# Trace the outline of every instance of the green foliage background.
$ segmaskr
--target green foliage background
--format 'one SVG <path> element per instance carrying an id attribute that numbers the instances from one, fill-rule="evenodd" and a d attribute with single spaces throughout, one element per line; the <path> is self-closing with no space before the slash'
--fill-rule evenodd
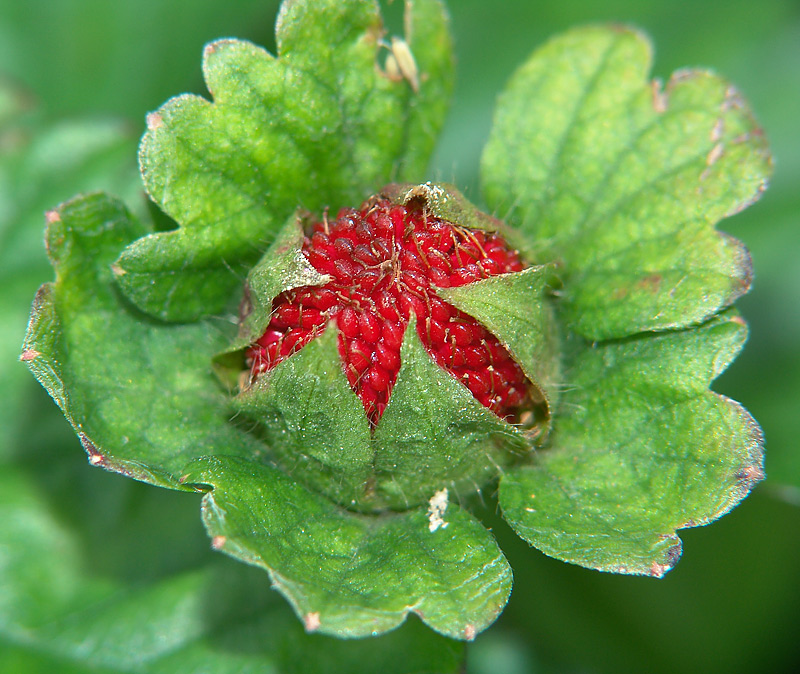
<path id="1" fill-rule="evenodd" d="M 800 568 L 800 455 L 795 442 L 800 433 L 800 227 L 800 133 L 800 6 L 796 1 L 690 0 L 567 0 L 557 3 L 534 0 L 450 0 L 458 63 L 455 101 L 434 161 L 431 179 L 452 182 L 476 199 L 479 156 L 488 134 L 495 97 L 518 64 L 544 39 L 575 24 L 611 20 L 638 25 L 651 35 L 656 46 L 655 73 L 662 77 L 683 66 L 711 66 L 738 86 L 751 103 L 769 137 L 777 163 L 773 184 L 761 202 L 720 226 L 750 246 L 756 271 L 755 289 L 738 304 L 751 327 L 750 344 L 714 389 L 742 402 L 762 424 L 767 438 L 767 479 L 742 506 L 709 528 L 683 531 L 684 559 L 663 581 L 600 574 L 562 564 L 530 549 L 495 515 L 490 501 L 484 513 L 515 571 L 515 591 L 501 620 L 469 647 L 469 672 L 721 672 L 792 671 L 800 659 Z M 133 595 L 159 577 L 212 564 L 222 578 L 244 574 L 220 590 L 218 581 L 187 576 L 185 592 L 213 584 L 216 621 L 226 621 L 226 601 L 239 620 L 208 649 L 244 671 L 257 671 L 254 653 L 307 638 L 297 632 L 268 643 L 240 636 L 269 615 L 278 624 L 289 607 L 247 590 L 257 585 L 265 596 L 266 579 L 208 550 L 193 497 L 155 489 L 88 468 L 77 440 L 53 404 L 16 359 L 31 300 L 39 284 L 52 276 L 40 243 L 44 211 L 81 190 L 109 188 L 143 210 L 135 185 L 135 146 L 144 128 L 144 114 L 184 90 L 203 94 L 199 57 L 204 42 L 224 35 L 247 38 L 272 49 L 275 0 L 240 0 L 225 4 L 208 0 L 0 0 L 0 75 L 24 87 L 32 108 L 25 132 L 50 129 L 49 143 L 40 143 L 38 161 L 6 162 L 22 139 L 0 135 L 0 449 L 2 507 L 7 518 L 0 529 L 0 671 L 147 671 L 119 665 L 112 654 L 68 666 L 36 653 L 7 624 L 9 614 L 41 611 L 72 596 L 70 565 L 89 564 L 97 581 L 80 589 L 82 602 L 109 592 Z M 322 654 L 319 671 L 354 671 L 344 658 L 350 644 L 315 636 L 309 649 Z M 28 547 L 31 562 L 60 550 L 59 565 L 32 564 L 21 577 L 10 564 L 9 546 Z M 15 520 L 25 498 L 36 496 L 46 520 Z M 400 33 L 401 1 L 388 7 L 392 32 Z M 78 173 L 70 168 L 81 151 L 91 158 Z M 361 666 L 379 653 L 361 650 Z M 17 488 L 16 476 L 24 477 L 26 493 Z M 109 637 L 120 649 L 123 638 Z M 392 647 L 408 650 L 401 639 Z"/>

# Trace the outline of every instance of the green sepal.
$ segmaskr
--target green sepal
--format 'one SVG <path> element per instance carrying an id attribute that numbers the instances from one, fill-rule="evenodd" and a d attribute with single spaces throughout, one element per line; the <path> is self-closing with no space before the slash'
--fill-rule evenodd
<path id="1" fill-rule="evenodd" d="M 493 128 L 482 159 L 482 177 L 488 205 L 512 225 L 517 225 L 538 248 L 535 259 L 560 262 L 562 313 L 566 327 L 594 340 L 622 337 L 644 331 L 686 327 L 708 319 L 748 290 L 751 276 L 749 255 L 741 243 L 714 230 L 714 223 L 750 205 L 764 190 L 772 166 L 767 144 L 746 103 L 730 84 L 708 71 L 679 71 L 662 90 L 660 83 L 647 81 L 652 58 L 649 40 L 634 30 L 618 26 L 577 28 L 546 43 L 517 71 L 499 100 Z"/>
<path id="2" fill-rule="evenodd" d="M 210 369 L 210 359 L 227 340 L 223 330 L 209 324 L 187 325 L 162 325 L 142 315 L 119 296 L 111 266 L 120 248 L 146 231 L 119 202 L 101 193 L 71 200 L 48 214 L 46 241 L 49 255 L 56 272 L 56 282 L 43 285 L 35 299 L 21 358 L 61 408 L 74 428 L 88 454 L 90 463 L 149 483 L 180 489 L 176 472 L 191 459 L 208 453 L 252 454 L 260 444 L 229 422 L 229 404 Z"/>
<path id="3" fill-rule="evenodd" d="M 188 467 L 183 482 L 204 491 L 203 519 L 215 549 L 267 570 L 274 587 L 287 598 L 308 630 L 343 637 L 361 637 L 381 634 L 400 625 L 409 613 L 416 613 L 431 629 L 456 639 L 472 639 L 495 620 L 506 603 L 511 589 L 511 570 L 491 535 L 477 520 L 441 495 L 432 507 L 379 516 L 364 516 L 343 510 L 324 497 L 314 493 L 279 470 L 260 463 L 232 457 L 216 457 L 199 460 Z"/>
<path id="4" fill-rule="evenodd" d="M 299 0 L 283 3 L 276 27 L 278 58 L 248 42 L 224 39 L 205 46 L 203 72 L 214 103 L 193 95 L 178 96 L 148 117 L 148 128 L 140 146 L 140 165 L 146 188 L 152 199 L 181 226 L 177 230 L 149 235 L 126 248 L 115 264 L 122 289 L 141 310 L 165 320 L 186 321 L 221 312 L 236 293 L 241 277 L 258 258 L 283 222 L 300 206 L 313 212 L 355 205 L 391 179 L 421 179 L 449 100 L 453 64 L 446 15 L 438 0 L 417 0 L 407 3 L 407 25 L 413 33 L 405 37 L 419 74 L 416 90 L 405 80 L 391 77 L 376 65 L 382 46 L 383 29 L 377 1 L 371 0 Z"/>
<path id="5" fill-rule="evenodd" d="M 707 524 L 736 506 L 763 477 L 763 434 L 753 418 L 737 403 L 708 390 L 709 383 L 724 370 L 740 350 L 746 338 L 746 324 L 731 310 L 700 327 L 684 331 L 640 336 L 623 341 L 579 348 L 566 374 L 571 386 L 563 393 L 560 416 L 549 448 L 537 454 L 533 465 L 508 470 L 501 479 L 500 502 L 505 517 L 520 536 L 545 553 L 562 560 L 605 571 L 660 576 L 672 568 L 680 556 L 681 546 L 676 529 Z"/>
<path id="6" fill-rule="evenodd" d="M 426 213 L 437 218 L 462 227 L 492 232 L 498 231 L 503 225 L 500 221 L 475 207 L 455 186 L 445 183 L 427 182 L 423 184 L 397 183 L 389 184 L 382 189 L 380 195 L 388 199 L 393 203 L 405 206 L 417 202 L 421 204 Z"/>
<path id="7" fill-rule="evenodd" d="M 306 216 L 299 212 L 291 216 L 278 233 L 272 245 L 248 274 L 245 284 L 244 297 L 240 306 L 240 322 L 238 334 L 229 347 L 214 359 L 215 370 L 232 391 L 239 383 L 239 378 L 244 367 L 243 351 L 263 335 L 270 321 L 273 300 L 282 292 L 296 287 L 312 285 L 324 285 L 330 278 L 318 272 L 308 261 L 302 252 Z"/>
<path id="8" fill-rule="evenodd" d="M 402 508 L 419 503 L 429 497 L 432 491 L 446 487 L 454 494 L 470 493 L 498 475 L 500 467 L 508 465 L 529 452 L 531 444 L 519 430 L 495 415 L 475 399 L 471 392 L 451 374 L 437 365 L 425 349 L 417 333 L 416 320 L 412 318 L 406 330 L 401 350 L 401 367 L 388 404 L 374 432 L 375 452 L 376 492 L 379 499 L 393 507 Z"/>
<path id="9" fill-rule="evenodd" d="M 235 408 L 258 424 L 259 434 L 270 450 L 270 456 L 278 461 L 284 470 L 296 480 L 346 505 L 355 505 L 363 496 L 372 472 L 372 450 L 369 423 L 362 404 L 351 388 L 344 373 L 337 345 L 338 331 L 330 324 L 326 331 L 290 357 L 260 376 L 234 399 Z"/>
<path id="10" fill-rule="evenodd" d="M 546 421 L 548 425 L 557 399 L 561 378 L 558 334 L 554 313 L 546 295 L 548 279 L 552 272 L 547 266 L 536 266 L 514 273 L 502 274 L 458 287 L 437 289 L 437 294 L 443 299 L 476 319 L 492 332 L 508 350 L 544 399 L 547 410 Z M 533 402 L 543 402 L 539 399 Z"/>

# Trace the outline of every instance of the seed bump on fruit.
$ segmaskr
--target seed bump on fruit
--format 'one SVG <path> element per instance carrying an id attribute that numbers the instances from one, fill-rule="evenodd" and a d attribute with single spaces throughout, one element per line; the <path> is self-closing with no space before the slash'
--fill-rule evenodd
<path id="1" fill-rule="evenodd" d="M 446 222 L 429 214 L 417 199 L 400 206 L 377 196 L 356 209 L 342 209 L 333 223 L 325 214 L 304 239 L 302 254 L 317 271 L 331 279 L 322 286 L 301 286 L 281 293 L 273 300 L 271 318 L 263 335 L 247 351 L 248 366 L 254 378 L 274 367 L 318 336 L 332 320 L 339 329 L 338 348 L 349 384 L 361 400 L 371 424 L 376 426 L 388 402 L 400 368 L 400 350 L 406 328 L 413 312 L 419 338 L 434 361 L 464 384 L 479 402 L 501 417 L 514 421 L 527 396 L 530 383 L 500 341 L 479 322 L 438 297 L 435 289 L 460 286 L 499 274 L 520 271 L 523 267 L 518 255 L 499 235 Z"/>

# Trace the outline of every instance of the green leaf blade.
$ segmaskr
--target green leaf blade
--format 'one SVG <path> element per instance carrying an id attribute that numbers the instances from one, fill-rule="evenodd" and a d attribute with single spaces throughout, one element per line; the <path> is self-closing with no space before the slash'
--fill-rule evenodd
<path id="1" fill-rule="evenodd" d="M 516 73 L 500 100 L 494 128 L 482 160 L 482 174 L 488 202 L 531 236 L 542 260 L 558 259 L 563 265 L 565 318 L 570 328 L 591 339 L 617 338 L 647 330 L 683 327 L 701 322 L 733 302 L 750 287 L 750 260 L 741 244 L 713 231 L 713 224 L 754 202 L 763 190 L 772 167 L 766 143 L 745 102 L 727 82 L 706 71 L 683 71 L 673 76 L 665 90 L 646 81 L 651 59 L 649 43 L 639 34 L 626 28 L 593 27 L 574 30 L 544 46 Z"/>
<path id="2" fill-rule="evenodd" d="M 224 309 L 240 282 L 237 275 L 256 261 L 286 218 L 300 206 L 318 214 L 328 207 L 356 206 L 392 179 L 420 178 L 443 119 L 451 84 L 437 79 L 452 72 L 452 59 L 444 9 L 434 0 L 409 3 L 410 25 L 425 24 L 418 32 L 426 41 L 420 50 L 419 87 L 415 92 L 408 82 L 391 78 L 377 67 L 382 26 L 377 3 L 361 0 L 349 2 L 304 0 L 285 4 L 277 22 L 279 58 L 249 43 L 227 39 L 206 46 L 203 70 L 213 103 L 196 96 L 176 97 L 148 117 L 148 128 L 140 148 L 140 165 L 148 194 L 181 226 L 177 231 L 155 234 L 128 247 L 117 262 L 122 288 L 139 309 L 168 321 L 187 321 Z"/>
<path id="3" fill-rule="evenodd" d="M 225 334 L 210 325 L 164 326 L 140 315 L 119 297 L 110 265 L 121 247 L 144 231 L 120 203 L 99 193 L 70 201 L 49 214 L 48 249 L 56 271 L 56 283 L 45 285 L 37 296 L 21 357 L 57 402 L 80 437 L 92 463 L 155 484 L 179 489 L 174 471 L 196 456 L 221 452 L 250 454 L 258 449 L 258 443 L 228 422 L 230 413 L 222 391 L 210 370 L 211 356 L 225 344 Z"/>
<path id="4" fill-rule="evenodd" d="M 4 551 L 0 581 L 0 665 L 10 672 L 117 673 L 121 672 L 238 674 L 254 671 L 280 674 L 301 671 L 318 674 L 334 670 L 371 674 L 375 670 L 395 674 L 459 671 L 463 659 L 464 645 L 441 636 L 415 621 L 379 638 L 357 642 L 332 640 L 321 635 L 307 635 L 281 597 L 270 591 L 264 575 L 240 565 L 207 559 L 202 533 L 191 525 L 195 515 L 191 497 L 167 493 L 95 474 L 85 481 L 80 475 L 86 471 L 58 449 L 27 448 L 40 458 L 52 459 L 31 475 L 18 466 L 5 464 L 0 474 L 0 546 Z M 155 512 L 160 517 L 157 538 L 170 544 L 161 546 L 140 540 L 134 532 L 152 532 Z M 89 516 L 75 519 L 70 516 L 76 512 Z M 406 655 L 398 662 L 398 651 Z"/>
<path id="5" fill-rule="evenodd" d="M 376 635 L 397 627 L 411 611 L 437 632 L 459 639 L 470 639 L 494 621 L 509 597 L 511 571 L 491 536 L 477 521 L 452 503 L 437 511 L 442 520 L 434 527 L 435 517 L 422 509 L 382 516 L 360 516 L 343 510 L 272 468 L 239 459 L 219 457 L 190 465 L 184 482 L 212 488 L 204 498 L 204 521 L 217 549 L 269 571 L 273 584 L 290 602 L 308 630 L 345 637 Z"/>
<path id="6" fill-rule="evenodd" d="M 564 394 L 562 416 L 550 449 L 540 452 L 534 465 L 506 473 L 501 483 L 500 501 L 507 519 L 521 536 L 550 556 L 601 570 L 659 576 L 674 566 L 680 554 L 679 528 L 707 524 L 737 505 L 763 476 L 763 438 L 757 424 L 741 405 L 707 390 L 708 384 L 730 363 L 744 342 L 746 331 L 740 318 L 728 314 L 694 330 L 640 338 L 583 349 L 571 365 L 573 388 Z"/>

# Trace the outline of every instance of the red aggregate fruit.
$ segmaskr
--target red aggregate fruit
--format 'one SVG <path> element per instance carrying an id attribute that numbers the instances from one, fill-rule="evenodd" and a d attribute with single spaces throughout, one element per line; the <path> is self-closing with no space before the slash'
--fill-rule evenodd
<path id="1" fill-rule="evenodd" d="M 333 278 L 323 286 L 302 286 L 282 293 L 273 300 L 271 319 L 263 335 L 246 351 L 247 362 L 254 377 L 266 372 L 323 333 L 330 320 L 339 328 L 338 348 L 348 382 L 361 401 L 372 426 L 377 424 L 388 402 L 400 368 L 400 349 L 411 314 L 415 314 L 418 336 L 433 360 L 464 384 L 479 402 L 501 417 L 514 422 L 531 384 L 501 342 L 476 320 L 437 296 L 436 288 L 461 286 L 490 276 L 523 270 L 519 255 L 497 234 L 462 227 L 431 216 L 417 201 L 398 206 L 383 198 L 372 198 L 359 209 L 341 209 L 335 222 L 324 220 L 313 225 L 310 235 L 305 237 L 302 252 L 316 270 Z"/>

